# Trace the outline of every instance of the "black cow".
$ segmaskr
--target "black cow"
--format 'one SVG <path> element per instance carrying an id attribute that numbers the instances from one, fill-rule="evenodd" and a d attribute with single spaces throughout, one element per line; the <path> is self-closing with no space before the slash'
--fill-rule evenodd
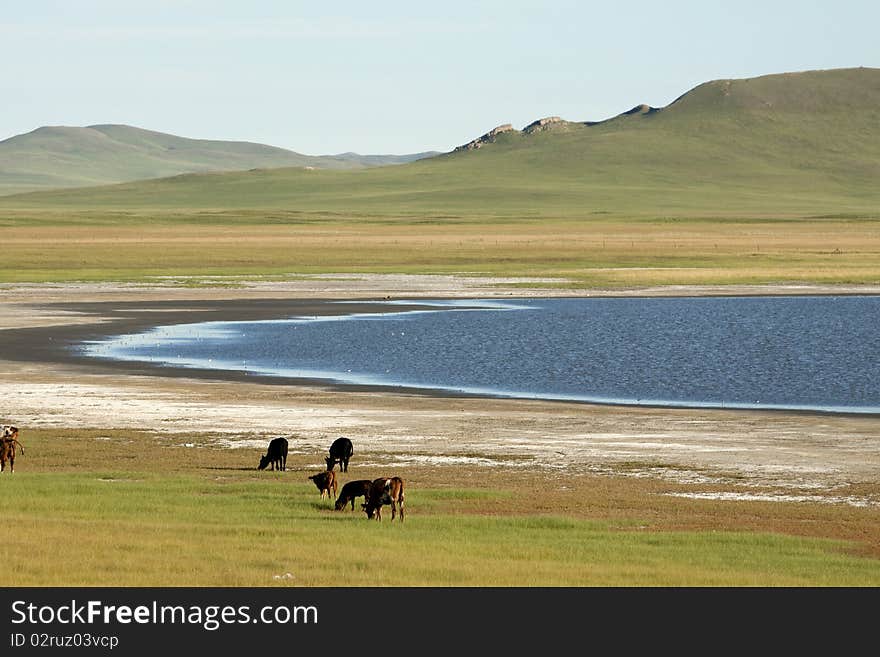
<path id="1" fill-rule="evenodd" d="M 271 464 L 273 470 L 286 470 L 286 460 L 288 453 L 288 440 L 282 437 L 278 437 L 271 440 L 268 446 L 266 454 L 260 458 L 258 469 L 262 470 Z"/>
<path id="2" fill-rule="evenodd" d="M 369 494 L 372 484 L 372 480 L 356 480 L 345 483 L 341 490 L 335 505 L 335 510 L 342 510 L 349 502 L 352 510 L 354 510 L 355 498 L 363 496 L 366 503 L 369 498 Z"/>
<path id="3" fill-rule="evenodd" d="M 340 463 L 340 472 L 347 472 L 349 461 L 353 453 L 353 446 L 351 440 L 344 437 L 340 437 L 333 442 L 329 449 L 329 456 L 325 458 L 327 470 L 332 471 L 336 463 Z"/>

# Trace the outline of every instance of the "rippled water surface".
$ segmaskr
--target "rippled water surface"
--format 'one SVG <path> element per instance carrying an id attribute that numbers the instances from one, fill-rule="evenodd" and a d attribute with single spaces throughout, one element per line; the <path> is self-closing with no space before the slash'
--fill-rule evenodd
<path id="1" fill-rule="evenodd" d="M 820 410 L 861 413 L 880 412 L 880 297 L 597 298 L 559 299 L 518 299 L 503 303 L 494 301 L 438 302 L 435 310 L 252 322 L 212 322 L 160 327 L 142 334 L 122 336 L 83 346 L 87 353 L 97 357 L 154 362 L 161 365 L 238 370 L 273 376 L 320 379 L 343 383 L 430 388 L 479 394 L 626 404 Z"/>

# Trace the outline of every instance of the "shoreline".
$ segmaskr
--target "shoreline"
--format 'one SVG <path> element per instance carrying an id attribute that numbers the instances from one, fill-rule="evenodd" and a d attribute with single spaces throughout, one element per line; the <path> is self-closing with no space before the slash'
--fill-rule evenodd
<path id="1" fill-rule="evenodd" d="M 61 286 L 42 286 L 38 295 L 0 290 L 0 414 L 3 422 L 21 426 L 61 432 L 74 427 L 137 429 L 178 435 L 197 434 L 232 449 L 261 449 L 270 435 L 295 435 L 300 451 L 320 454 L 337 435 L 350 435 L 360 449 L 389 464 L 431 463 L 437 466 L 473 460 L 493 467 L 651 478 L 695 484 L 699 495 L 730 495 L 730 486 L 737 487 L 743 500 L 757 495 L 796 500 L 805 495 L 832 502 L 846 486 L 868 484 L 867 493 L 851 503 L 880 507 L 875 483 L 880 480 L 880 423 L 875 416 L 776 410 L 695 409 L 598 405 L 585 403 L 435 394 L 409 390 L 265 380 L 245 376 L 220 380 L 214 371 L 161 371 L 134 363 L 95 363 L 88 357 L 62 353 L 66 345 L 109 333 L 133 332 L 134 328 L 181 321 L 277 317 L 280 312 L 295 314 L 338 314 L 354 312 L 360 299 L 371 312 L 388 297 L 490 298 L 462 284 L 404 290 L 366 296 L 363 287 L 326 297 L 315 284 L 306 298 L 278 285 L 268 294 L 264 286 L 253 289 L 132 289 L 125 286 L 79 286 L 72 295 Z M 501 285 L 492 297 L 539 296 Z M 555 290 L 554 296 L 587 296 Z M 372 282 L 384 288 L 386 280 Z"/>
<path id="2" fill-rule="evenodd" d="M 155 303 L 148 309 L 128 303 L 107 301 L 61 305 L 55 310 L 85 318 L 101 318 L 99 323 L 58 326 L 45 329 L 20 329 L 11 334 L 16 349 L 0 347 L 0 360 L 15 360 L 18 353 L 33 354 L 33 343 L 47 345 L 43 356 L 60 364 L 74 364 L 95 372 L 109 371 L 152 376 L 260 383 L 267 385 L 317 386 L 338 390 L 422 395 L 440 397 L 526 400 L 630 408 L 751 411 L 870 417 L 880 417 L 880 410 L 831 406 L 808 406 L 664 400 L 654 399 L 644 402 L 636 400 L 570 396 L 485 389 L 478 390 L 445 385 L 418 385 L 399 382 L 378 382 L 363 383 L 345 380 L 341 370 L 338 377 L 294 376 L 244 368 L 201 366 L 197 364 L 179 364 L 168 361 L 106 356 L 87 355 L 76 348 L 93 341 L 103 342 L 112 338 L 138 334 L 160 327 L 181 324 L 242 322 L 325 317 L 348 317 L 365 314 L 391 314 L 415 311 L 441 312 L 455 301 L 459 308 L 471 299 L 475 308 L 484 300 L 473 298 L 424 298 L 420 299 L 358 299 L 269 300 L 179 301 Z M 518 298 L 507 298 L 503 301 L 488 300 L 494 304 L 515 302 Z"/>

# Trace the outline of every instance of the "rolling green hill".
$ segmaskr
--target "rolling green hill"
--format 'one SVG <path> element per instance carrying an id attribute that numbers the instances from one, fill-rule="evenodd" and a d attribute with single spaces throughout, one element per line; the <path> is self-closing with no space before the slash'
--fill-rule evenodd
<path id="1" fill-rule="evenodd" d="M 741 80 L 719 80 L 701 84 L 661 110 L 639 106 L 612 119 L 597 123 L 558 121 L 524 130 L 503 131 L 480 145 L 399 166 L 343 171 L 292 168 L 226 173 L 196 174 L 96 188 L 84 188 L 1 198 L 0 207 L 166 209 L 233 210 L 247 208 L 283 209 L 291 212 L 467 218 L 498 217 L 585 217 L 598 213 L 662 216 L 670 213 L 711 216 L 784 214 L 798 216 L 851 213 L 877 215 L 880 201 L 880 69 L 858 68 L 780 74 Z"/>
<path id="2" fill-rule="evenodd" d="M 96 185 L 169 176 L 190 172 L 245 170 L 255 168 L 290 167 L 311 167 L 325 169 L 343 169 L 404 163 L 433 153 L 406 155 L 362 155 L 351 153 L 329 156 L 310 156 L 279 148 L 248 142 L 190 139 L 124 125 L 96 125 L 87 127 L 41 127 L 31 132 L 0 141 L 0 194 L 46 189 Z"/>

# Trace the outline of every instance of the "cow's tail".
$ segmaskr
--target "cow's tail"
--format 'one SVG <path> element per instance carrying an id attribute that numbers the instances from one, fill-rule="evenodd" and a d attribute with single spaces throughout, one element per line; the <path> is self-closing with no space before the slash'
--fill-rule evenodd
<path id="1" fill-rule="evenodd" d="M 25 453 L 23 445 L 16 439 L 12 439 L 13 441 L 13 451 L 15 448 L 16 443 L 20 449 L 21 456 L 22 455 L 26 454 Z"/>

